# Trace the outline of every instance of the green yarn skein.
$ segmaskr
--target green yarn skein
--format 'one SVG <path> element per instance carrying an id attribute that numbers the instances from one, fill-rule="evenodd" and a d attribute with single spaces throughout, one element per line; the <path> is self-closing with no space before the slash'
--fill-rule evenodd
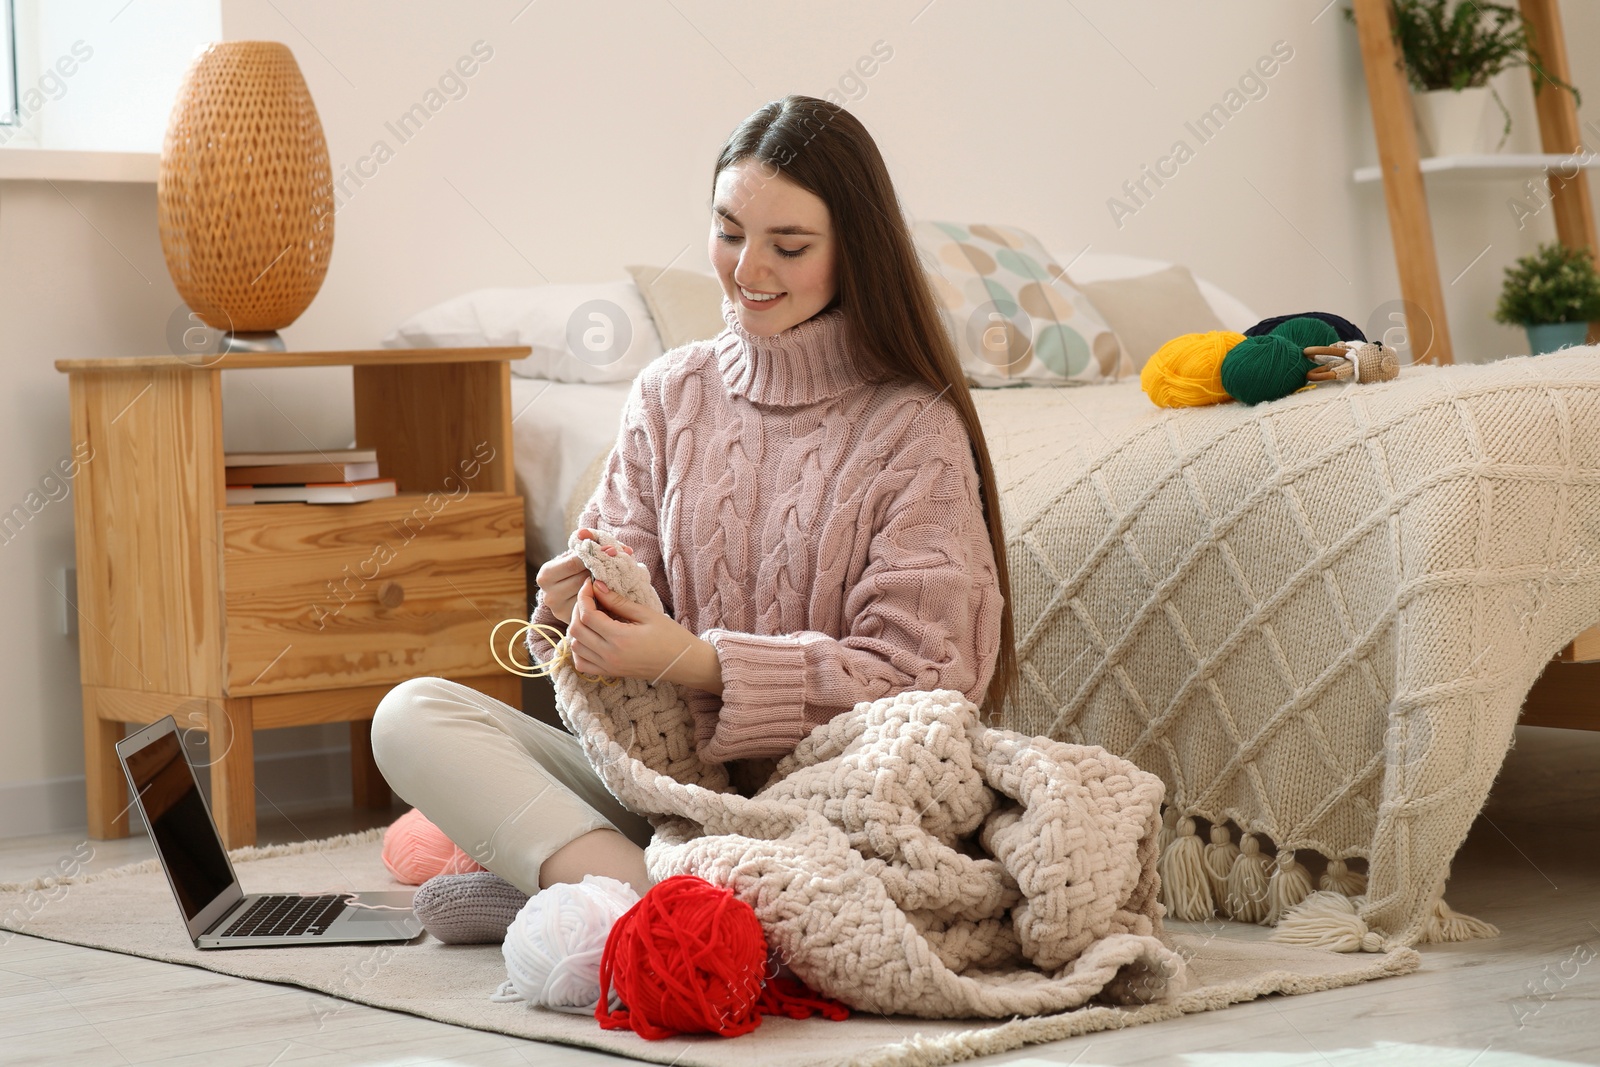
<path id="1" fill-rule="evenodd" d="M 1296 317 L 1281 323 L 1270 331 L 1271 334 L 1284 337 L 1291 341 L 1299 348 L 1318 346 L 1331 346 L 1339 343 L 1339 336 L 1335 328 L 1322 320 L 1310 317 Z"/>
<path id="2" fill-rule="evenodd" d="M 1220 373 L 1223 388 L 1234 398 L 1248 405 L 1252 405 L 1286 396 L 1305 386 L 1307 373 L 1319 365 L 1302 353 L 1304 345 L 1276 331 L 1268 334 L 1246 338 L 1230 350 L 1222 362 Z M 1297 322 L 1317 320 L 1291 320 Z"/>

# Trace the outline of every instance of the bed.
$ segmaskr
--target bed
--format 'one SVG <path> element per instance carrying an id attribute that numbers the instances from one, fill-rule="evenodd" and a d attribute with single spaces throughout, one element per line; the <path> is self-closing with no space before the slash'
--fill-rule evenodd
<path id="1" fill-rule="evenodd" d="M 1270 919 L 1315 943 L 1352 950 L 1489 935 L 1493 929 L 1450 910 L 1441 899 L 1451 860 L 1489 792 L 1529 689 L 1557 651 L 1600 621 L 1600 350 L 1589 348 L 1480 366 L 1406 368 L 1395 383 L 1325 386 L 1253 408 L 1237 404 L 1173 411 L 1154 408 L 1131 376 L 1098 384 L 973 390 L 998 473 L 1010 555 L 1022 682 L 1000 723 L 1015 730 L 1104 747 L 1159 775 L 1167 786 L 1168 850 L 1199 849 L 1196 834 L 1235 850 L 1259 848 L 1276 878 L 1364 868 L 1364 886 L 1342 878 L 1344 910 L 1295 927 L 1301 912 L 1276 908 Z M 600 475 L 629 385 L 514 380 L 515 469 L 526 504 L 529 566 L 557 555 Z M 1073 262 L 1073 281 L 1145 275 L 1160 263 L 1086 255 Z M 1254 310 L 1213 285 L 1195 279 L 1218 323 L 1239 332 L 1257 320 Z"/>

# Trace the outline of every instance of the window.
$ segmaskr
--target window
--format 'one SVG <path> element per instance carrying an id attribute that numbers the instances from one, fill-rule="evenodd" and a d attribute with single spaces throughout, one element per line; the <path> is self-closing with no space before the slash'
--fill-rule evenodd
<path id="1" fill-rule="evenodd" d="M 0 126 L 15 127 L 17 120 L 17 107 L 14 21 L 12 0 L 0 0 Z M 3 132 L 8 135 L 12 130 L 8 129 Z"/>
<path id="2" fill-rule="evenodd" d="M 11 21 L 11 71 L 15 124 L 0 128 L 0 144 L 93 152 L 159 152 L 174 98 L 190 62 L 204 45 L 222 38 L 220 0 L 164 0 L 160 3 L 109 0 L 0 0 Z"/>

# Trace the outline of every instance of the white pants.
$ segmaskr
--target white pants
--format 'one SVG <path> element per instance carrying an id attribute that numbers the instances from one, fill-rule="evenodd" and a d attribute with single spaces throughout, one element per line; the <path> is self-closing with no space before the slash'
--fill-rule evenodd
<path id="1" fill-rule="evenodd" d="M 371 738 L 375 760 L 393 791 L 419 810 L 476 861 L 531 895 L 539 890 L 539 870 L 550 855 L 574 839 L 597 828 L 613 828 L 643 847 L 652 835 L 648 822 L 622 805 L 604 787 L 571 734 L 548 725 L 467 686 L 437 677 L 418 677 L 395 686 L 382 700 L 374 716 Z"/>

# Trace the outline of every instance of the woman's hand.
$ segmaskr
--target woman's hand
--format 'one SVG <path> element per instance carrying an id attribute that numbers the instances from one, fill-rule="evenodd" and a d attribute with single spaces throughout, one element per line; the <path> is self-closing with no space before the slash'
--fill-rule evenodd
<path id="1" fill-rule="evenodd" d="M 573 608 L 580 589 L 588 578 L 588 570 L 574 552 L 568 551 L 542 565 L 536 576 L 536 583 L 544 595 L 544 603 L 564 625 L 570 625 Z M 596 540 L 594 531 L 581 527 L 577 532 L 580 539 Z M 633 548 L 622 544 L 621 549 L 632 556 Z M 609 555 L 616 556 L 616 549 L 608 547 L 603 550 Z"/>
<path id="2" fill-rule="evenodd" d="M 589 580 L 581 583 L 568 631 L 575 668 L 584 673 L 616 678 L 641 678 L 653 683 L 664 680 L 720 694 L 722 690 L 720 663 L 714 647 L 662 612 L 628 600 L 610 590 L 603 582 Z"/>

